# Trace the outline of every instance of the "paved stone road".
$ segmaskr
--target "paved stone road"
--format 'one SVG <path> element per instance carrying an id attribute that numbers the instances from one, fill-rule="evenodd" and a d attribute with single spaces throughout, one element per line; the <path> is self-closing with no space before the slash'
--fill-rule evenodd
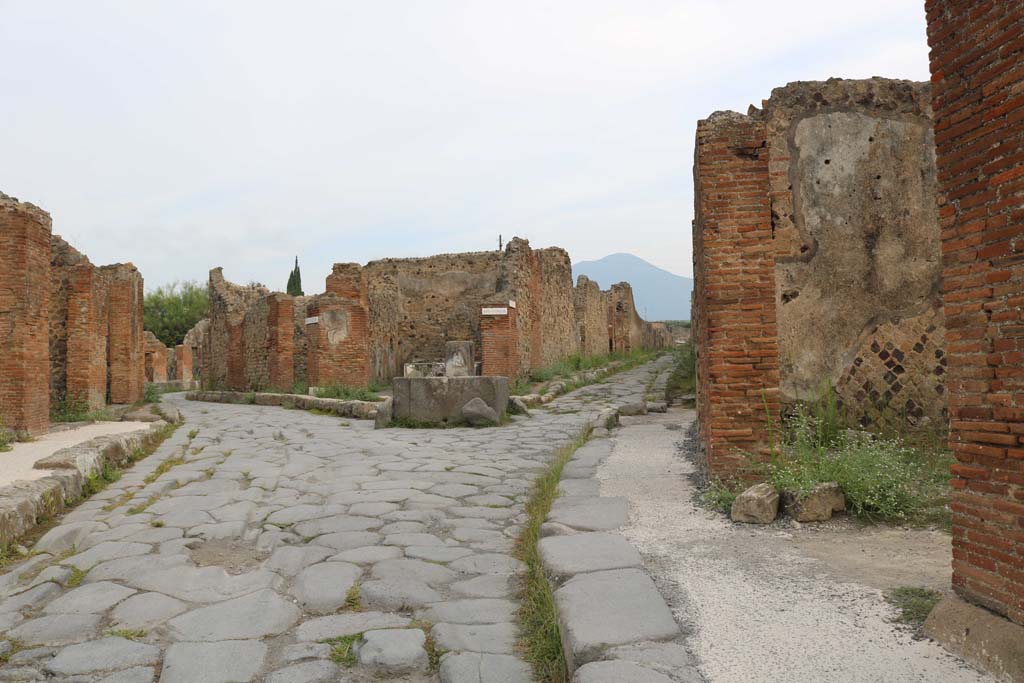
<path id="1" fill-rule="evenodd" d="M 646 386 L 666 358 L 555 400 L 547 409 L 498 429 L 373 430 L 371 424 L 270 407 L 193 403 L 169 396 L 188 420 L 159 450 L 70 514 L 35 546 L 39 554 L 0 578 L 0 626 L 10 658 L 0 670 L 0 681 L 60 681 L 88 683 L 219 683 L 253 681 L 272 683 L 378 680 L 473 682 L 530 680 L 529 668 L 514 656 L 515 628 L 511 577 L 521 568 L 511 554 L 529 484 L 557 448 L 570 441 L 609 407 L 642 400 Z M 341 668 L 331 661 L 328 640 L 365 633 L 355 667 Z M 443 657 L 438 673 L 429 673 L 426 632 Z M 348 604 L 357 594 L 361 609 Z"/>

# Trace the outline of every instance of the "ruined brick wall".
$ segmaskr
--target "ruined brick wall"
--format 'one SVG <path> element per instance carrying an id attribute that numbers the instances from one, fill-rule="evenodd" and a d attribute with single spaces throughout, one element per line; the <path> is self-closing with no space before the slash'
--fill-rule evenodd
<path id="1" fill-rule="evenodd" d="M 166 382 L 168 378 L 168 356 L 173 353 L 150 331 L 144 331 L 145 382 Z"/>
<path id="2" fill-rule="evenodd" d="M 111 402 L 117 404 L 129 404 L 142 400 L 144 393 L 145 363 L 143 345 L 144 333 L 143 324 L 143 277 L 131 263 L 105 266 L 99 268 L 107 282 L 108 292 L 108 390 Z"/>
<path id="3" fill-rule="evenodd" d="M 928 0 L 927 10 L 940 189 L 939 213 L 942 232 L 944 298 L 949 366 L 950 442 L 958 462 L 952 468 L 953 586 L 960 595 L 1024 625 L 1024 369 L 1024 238 L 1024 17 L 1024 4 L 1016 0 L 980 3 L 961 0 Z"/>
<path id="4" fill-rule="evenodd" d="M 82 312 L 82 306 L 89 307 L 89 299 L 105 299 L 101 280 L 94 282 L 89 272 L 94 268 L 89 259 L 57 235 L 51 235 L 49 321 L 50 392 L 56 402 L 63 400 L 67 392 L 69 299 L 72 293 L 72 277 L 75 281 L 76 310 L 87 315 L 76 315 L 79 334 L 88 332 L 87 316 L 88 310 Z M 105 402 L 106 384 L 104 367 L 103 393 Z M 104 366 L 106 361 L 104 352 Z"/>
<path id="5" fill-rule="evenodd" d="M 587 356 L 603 355 L 609 352 L 609 327 L 608 308 L 598 284 L 590 280 L 584 275 L 578 277 L 574 293 L 574 316 L 577 328 L 577 335 L 580 353 Z"/>
<path id="6" fill-rule="evenodd" d="M 370 378 L 368 331 L 368 316 L 365 307 L 357 300 L 332 294 L 324 294 L 313 298 L 307 306 L 306 316 L 317 319 L 307 325 L 308 352 L 307 367 L 308 385 L 321 387 L 338 384 L 365 388 Z"/>
<path id="7" fill-rule="evenodd" d="M 496 300 L 481 307 L 480 325 L 481 329 L 481 375 L 486 376 L 496 376 L 515 377 L 519 367 L 517 333 L 517 308 L 508 301 Z"/>
<path id="8" fill-rule="evenodd" d="M 539 305 L 534 305 L 541 299 L 541 286 L 535 251 L 531 249 L 528 240 L 514 237 L 506 246 L 501 263 L 501 282 L 507 296 L 504 300 L 515 300 L 517 309 L 516 322 L 517 359 L 519 364 L 517 375 L 526 375 L 531 369 L 543 366 L 542 353 L 540 315 L 541 309 Z"/>
<path id="9" fill-rule="evenodd" d="M 774 237 L 782 395 L 785 402 L 817 397 L 826 381 L 836 388 L 851 420 L 867 427 L 900 427 L 926 419 L 941 426 L 947 420 L 942 359 L 943 318 L 939 298 L 941 273 L 938 224 L 932 204 L 937 193 L 929 86 L 925 83 L 876 78 L 864 80 L 832 79 L 826 82 L 797 82 L 774 90 L 759 114 L 765 121 L 770 170 L 770 192 Z"/>
<path id="10" fill-rule="evenodd" d="M 46 431 L 49 424 L 49 319 L 51 218 L 46 212 L 34 206 L 0 194 L 0 421 L 6 428 L 38 434 Z"/>
<path id="11" fill-rule="evenodd" d="M 646 324 L 637 313 L 631 287 L 628 283 L 622 282 L 612 285 L 605 295 L 605 299 L 609 324 L 609 337 L 611 349 L 616 352 L 625 353 L 643 348 L 645 340 L 644 334 Z"/>
<path id="12" fill-rule="evenodd" d="M 62 268 L 66 277 L 61 287 L 51 291 L 51 401 L 58 401 L 63 398 L 75 405 L 83 405 L 90 410 L 100 409 L 106 404 L 108 396 L 108 360 L 109 312 L 104 277 L 86 260 L 77 264 Z M 59 320 L 60 343 L 55 345 L 54 320 Z M 59 349 L 60 355 L 54 356 L 55 347 Z"/>
<path id="13" fill-rule="evenodd" d="M 225 280 L 221 267 L 210 270 L 209 281 L 210 319 L 205 335 L 202 357 L 204 385 L 213 388 L 225 388 L 245 390 L 246 385 L 244 356 L 243 325 L 245 314 L 249 307 L 268 294 L 267 288 L 256 286 L 239 286 Z"/>
<path id="14" fill-rule="evenodd" d="M 193 379 L 200 375 L 201 378 L 204 359 L 203 355 L 206 344 L 206 338 L 209 327 L 209 318 L 204 318 L 195 324 L 184 336 L 182 344 L 190 349 L 191 357 L 191 367 L 192 375 L 180 379 Z"/>
<path id="15" fill-rule="evenodd" d="M 242 324 L 242 337 L 244 385 L 238 390 L 255 391 L 291 391 L 295 382 L 294 367 L 294 343 L 295 331 L 294 298 L 282 293 L 272 293 L 259 299 L 245 311 Z"/>
<path id="16" fill-rule="evenodd" d="M 541 346 L 541 363 L 546 366 L 579 352 L 577 332 L 574 316 L 574 297 L 571 262 L 568 253 L 564 249 L 553 247 L 536 250 L 541 296 L 539 300 L 532 304 L 540 307 L 539 318 Z"/>
<path id="17" fill-rule="evenodd" d="M 779 382 L 772 219 L 768 195 L 768 155 L 765 148 L 765 129 L 762 120 L 729 112 L 719 112 L 698 123 L 694 167 L 695 191 L 694 264 L 696 303 L 694 315 L 698 364 L 700 432 L 710 477 L 730 479 L 749 477 L 747 454 L 762 454 L 771 446 L 765 414 L 777 414 Z"/>
<path id="18" fill-rule="evenodd" d="M 406 362 L 438 360 L 445 358 L 445 342 L 467 340 L 479 343 L 479 306 L 498 292 L 501 254 L 497 252 L 473 252 L 457 254 L 443 254 L 424 258 L 388 259 L 368 263 L 357 276 L 355 264 L 340 264 L 328 279 L 328 290 L 365 302 L 369 312 L 370 354 L 374 380 L 389 382 L 392 377 L 401 375 Z"/>
<path id="19" fill-rule="evenodd" d="M 192 347 L 184 344 L 179 344 L 174 349 L 174 356 L 175 358 L 173 379 L 180 381 L 192 381 L 194 376 L 193 371 L 193 354 Z"/>

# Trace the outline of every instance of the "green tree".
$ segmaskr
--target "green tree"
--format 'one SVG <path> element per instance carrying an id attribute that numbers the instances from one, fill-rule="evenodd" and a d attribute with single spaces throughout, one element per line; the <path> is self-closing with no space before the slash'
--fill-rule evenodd
<path id="1" fill-rule="evenodd" d="M 291 296 L 303 296 L 301 281 L 301 276 L 297 257 L 296 255 L 294 267 L 289 276 L 286 288 L 286 293 Z"/>
<path id="2" fill-rule="evenodd" d="M 144 302 L 144 327 L 151 332 L 166 345 L 173 346 L 182 343 L 185 335 L 197 322 L 209 315 L 209 302 L 207 288 L 195 282 L 176 282 L 169 285 L 160 286 L 145 295 Z"/>

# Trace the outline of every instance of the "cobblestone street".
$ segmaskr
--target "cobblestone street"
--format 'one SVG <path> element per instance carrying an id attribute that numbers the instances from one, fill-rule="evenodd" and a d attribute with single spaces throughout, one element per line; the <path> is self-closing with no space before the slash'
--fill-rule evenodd
<path id="1" fill-rule="evenodd" d="M 516 628 L 513 578 L 521 565 L 511 555 L 531 481 L 558 448 L 571 442 L 607 408 L 643 400 L 646 387 L 667 362 L 666 358 L 577 391 L 503 427 L 486 429 L 374 430 L 372 423 L 269 407 L 187 402 L 179 395 L 164 398 L 182 411 L 187 422 L 152 455 L 124 473 L 122 478 L 72 511 L 34 546 L 36 554 L 0 578 L 0 624 L 10 659 L 0 670 L 0 681 L 60 681 L 122 683 L 222 683 L 243 681 L 290 682 L 385 680 L 468 682 L 531 680 L 529 667 L 515 657 Z M 347 637 L 366 634 L 358 653 L 345 653 Z"/>

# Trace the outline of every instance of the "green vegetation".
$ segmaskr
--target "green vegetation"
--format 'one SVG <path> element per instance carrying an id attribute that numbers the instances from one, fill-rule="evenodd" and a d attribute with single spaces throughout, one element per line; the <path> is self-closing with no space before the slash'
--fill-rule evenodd
<path id="1" fill-rule="evenodd" d="M 65 588 L 74 588 L 80 586 L 85 577 L 87 572 L 77 567 L 71 567 L 71 573 L 65 584 Z"/>
<path id="2" fill-rule="evenodd" d="M 673 369 L 666 384 L 665 399 L 670 402 L 677 400 L 684 395 L 695 393 L 696 379 L 696 349 L 690 341 L 677 346 L 673 352 L 674 360 Z"/>
<path id="3" fill-rule="evenodd" d="M 598 380 L 586 381 L 579 378 L 577 373 L 604 368 L 614 365 L 613 372 L 620 372 L 631 369 L 656 357 L 660 352 L 642 349 L 630 352 L 617 352 L 592 356 L 575 354 L 555 363 L 531 370 L 527 377 L 518 379 L 511 388 L 512 395 L 522 395 L 532 393 L 536 385 L 558 380 L 565 384 L 564 392 L 568 392 L 590 384 Z"/>
<path id="4" fill-rule="evenodd" d="M 780 445 L 767 465 L 768 480 L 779 490 L 804 495 L 820 483 L 837 482 L 846 495 L 847 509 L 853 514 L 871 521 L 926 524 L 931 523 L 948 524 L 949 513 L 947 509 L 949 468 L 954 459 L 939 439 L 917 439 L 915 443 L 898 435 L 882 435 L 847 429 L 833 389 L 825 385 L 817 401 L 798 405 L 794 413 L 783 420 Z"/>
<path id="5" fill-rule="evenodd" d="M 110 636 L 123 638 L 132 641 L 144 638 L 147 634 L 146 630 L 142 629 L 132 629 L 123 628 L 119 629 L 111 629 L 106 632 L 106 635 Z"/>
<path id="6" fill-rule="evenodd" d="M 925 588 L 905 586 L 895 588 L 885 592 L 885 598 L 898 612 L 895 622 L 911 626 L 916 631 L 920 631 L 925 621 L 932 610 L 942 598 L 942 593 Z"/>
<path id="7" fill-rule="evenodd" d="M 709 485 L 701 494 L 701 500 L 704 505 L 708 507 L 728 514 L 731 510 L 732 506 L 739 492 L 734 490 L 724 482 L 717 480 L 712 480 Z"/>
<path id="8" fill-rule="evenodd" d="M 121 478 L 122 474 L 121 470 L 113 464 L 105 461 L 100 471 L 92 473 L 87 477 L 83 484 L 82 497 L 87 498 L 105 489 L 109 484 L 117 481 Z"/>
<path id="9" fill-rule="evenodd" d="M 15 435 L 4 427 L 2 421 L 0 421 L 0 452 L 3 452 L 13 450 L 11 445 L 15 440 Z"/>
<path id="10" fill-rule="evenodd" d="M 145 484 L 149 484 L 153 482 L 161 476 L 169 471 L 174 467 L 185 463 L 185 459 L 182 457 L 174 457 L 163 460 L 154 471 L 145 477 L 144 482 Z"/>
<path id="11" fill-rule="evenodd" d="M 375 391 L 370 388 L 364 388 L 352 387 L 341 384 L 333 384 L 322 387 L 315 388 L 315 395 L 319 398 L 341 399 L 345 400 L 378 401 L 380 398 Z"/>
<path id="12" fill-rule="evenodd" d="M 331 646 L 330 659 L 337 664 L 344 667 L 349 668 L 355 665 L 357 661 L 357 657 L 354 645 L 362 638 L 362 633 L 358 633 L 321 641 Z"/>
<path id="13" fill-rule="evenodd" d="M 297 257 L 296 255 L 294 268 L 290 273 L 287 282 L 286 289 L 286 293 L 291 296 L 303 296 L 301 281 L 301 275 Z"/>
<path id="14" fill-rule="evenodd" d="M 60 397 L 51 404 L 50 415 L 51 422 L 84 422 L 113 421 L 117 419 L 110 409 L 105 407 L 97 410 L 90 410 L 86 402 L 69 400 L 65 397 Z"/>
<path id="15" fill-rule="evenodd" d="M 356 582 L 348 589 L 342 609 L 349 611 L 362 611 L 361 596 L 361 587 L 360 583 Z"/>
<path id="16" fill-rule="evenodd" d="M 560 634 L 558 614 L 551 587 L 544 570 L 539 553 L 540 528 L 558 494 L 558 486 L 562 471 L 574 452 L 588 440 L 590 434 L 588 429 L 572 443 L 558 451 L 546 470 L 535 480 L 526 505 L 527 520 L 516 541 L 514 556 L 526 564 L 527 570 L 522 580 L 517 596 L 521 605 L 517 613 L 521 636 L 520 651 L 533 668 L 536 679 L 542 683 L 565 683 L 567 676 Z"/>
<path id="17" fill-rule="evenodd" d="M 160 402 L 162 393 L 161 389 L 154 384 L 147 382 L 145 385 L 143 403 L 156 403 Z"/>
<path id="18" fill-rule="evenodd" d="M 207 288 L 196 282 L 175 283 L 159 287 L 145 295 L 143 307 L 145 329 L 151 331 L 164 345 L 172 347 L 182 343 L 185 335 L 195 324 L 209 314 L 209 304 Z"/>

